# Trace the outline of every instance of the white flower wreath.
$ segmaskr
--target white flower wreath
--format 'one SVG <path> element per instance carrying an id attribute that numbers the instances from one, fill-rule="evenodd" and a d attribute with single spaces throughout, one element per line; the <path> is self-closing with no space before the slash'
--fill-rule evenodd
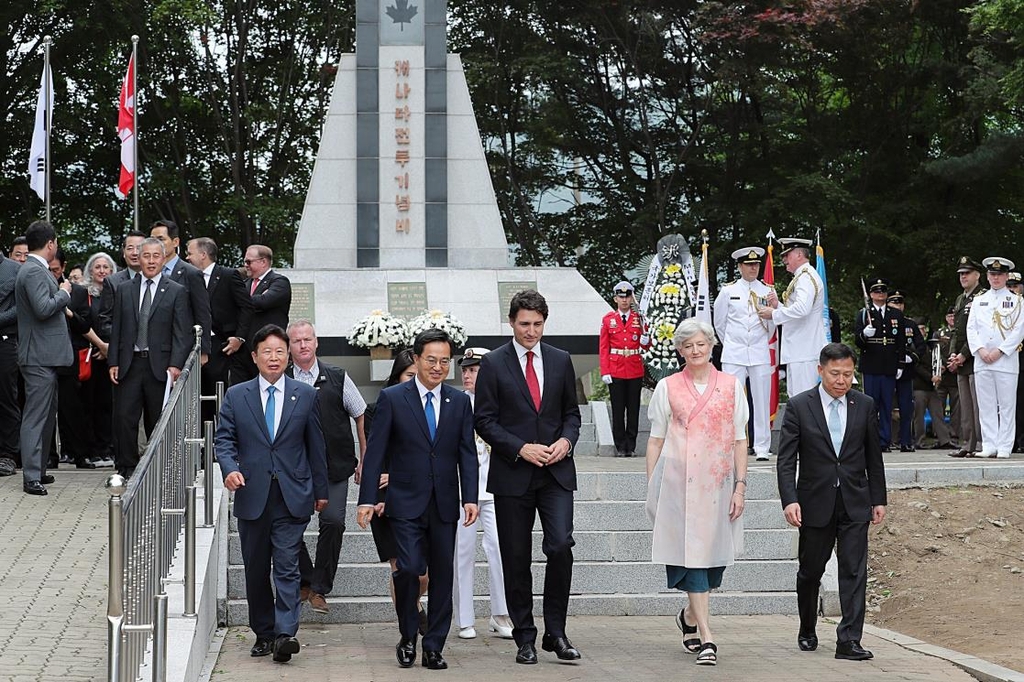
<path id="1" fill-rule="evenodd" d="M 409 325 L 403 320 L 381 310 L 374 310 L 370 314 L 356 322 L 348 336 L 350 345 L 367 349 L 379 346 L 384 346 L 394 349 L 400 348 L 408 345 L 411 339 Z"/>
<path id="2" fill-rule="evenodd" d="M 410 334 L 413 339 L 424 330 L 431 328 L 436 328 L 446 332 L 456 346 L 461 347 L 468 338 L 464 325 L 450 313 L 435 309 L 426 312 L 412 319 L 409 323 Z"/>

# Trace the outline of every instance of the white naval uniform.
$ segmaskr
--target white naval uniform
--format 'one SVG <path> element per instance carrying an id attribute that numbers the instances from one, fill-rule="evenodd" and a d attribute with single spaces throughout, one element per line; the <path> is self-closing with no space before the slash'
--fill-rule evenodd
<path id="1" fill-rule="evenodd" d="M 998 290 L 990 289 L 974 298 L 968 318 L 967 329 L 967 342 L 974 357 L 974 380 L 977 392 L 983 456 L 995 454 L 1002 458 L 1010 456 L 1015 436 L 1016 389 L 1019 371 L 1019 358 L 1018 347 L 1024 339 L 1024 299 L 1004 287 Z M 1004 354 L 994 362 L 986 363 L 977 355 L 981 348 L 998 348 Z"/>
<path id="2" fill-rule="evenodd" d="M 714 327 L 723 347 L 721 358 L 723 371 L 736 377 L 742 387 L 749 377 L 752 406 L 753 446 L 756 457 L 768 457 L 771 437 L 770 426 L 770 383 L 773 369 L 770 363 L 769 340 L 775 329 L 774 322 L 760 319 L 757 314 L 757 305 L 765 305 L 764 300 L 773 289 L 759 280 L 750 282 L 741 279 L 721 288 L 714 304 Z"/>
<path id="3" fill-rule="evenodd" d="M 478 458 L 479 470 L 478 520 L 470 527 L 464 527 L 465 513 L 464 508 L 457 528 L 456 549 L 454 562 L 453 605 L 458 627 L 462 628 L 474 625 L 475 618 L 474 605 L 474 573 L 476 550 L 477 531 L 483 528 L 483 546 L 489 569 L 491 612 L 492 616 L 508 614 L 505 596 L 502 565 L 500 556 L 493 495 L 486 491 L 490 455 L 487 445 L 479 436 L 474 434 Z M 469 393 L 471 400 L 475 403 L 475 396 Z"/>
<path id="4" fill-rule="evenodd" d="M 782 326 L 780 357 L 780 363 L 786 365 L 787 394 L 794 396 L 815 386 L 819 379 L 817 369 L 820 352 L 826 344 L 824 312 L 824 295 L 822 282 L 815 269 L 808 263 L 804 263 L 793 275 L 793 279 L 788 287 L 786 301 L 772 312 L 772 322 Z"/>

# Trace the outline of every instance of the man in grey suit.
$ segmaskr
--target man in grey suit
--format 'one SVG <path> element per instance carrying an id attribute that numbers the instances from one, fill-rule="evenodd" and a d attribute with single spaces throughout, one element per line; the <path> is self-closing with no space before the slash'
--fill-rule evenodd
<path id="1" fill-rule="evenodd" d="M 301 649 L 296 638 L 301 603 L 299 557 L 304 531 L 314 510 L 320 512 L 327 506 L 329 493 L 325 447 L 316 388 L 284 375 L 289 357 L 286 331 L 275 325 L 265 325 L 251 340 L 258 377 L 229 388 L 222 404 L 214 449 L 228 490 L 234 492 L 234 507 L 243 558 L 250 625 L 257 638 L 250 655 L 257 658 L 273 653 L 273 661 L 286 662 Z M 276 590 L 271 589 L 271 564 Z"/>
<path id="2" fill-rule="evenodd" d="M 886 510 L 886 484 L 875 403 L 871 397 L 851 389 L 855 362 L 853 350 L 841 343 L 829 343 L 820 351 L 818 370 L 821 384 L 790 398 L 781 430 L 777 464 L 777 480 L 786 521 L 799 530 L 799 564 L 796 582 L 800 627 L 797 644 L 803 652 L 817 649 L 816 621 L 820 581 L 833 550 L 837 547 L 839 593 L 842 617 L 837 628 L 836 659 L 865 660 L 873 657 L 860 643 L 864 623 L 867 570 L 868 526 L 883 522 Z"/>
<path id="3" fill-rule="evenodd" d="M 71 283 L 66 281 L 59 285 L 49 272 L 48 263 L 55 257 L 57 250 L 56 232 L 47 221 L 34 221 L 25 233 L 29 252 L 27 260 L 19 270 L 15 285 L 15 294 L 19 335 L 18 360 L 25 387 L 25 401 L 20 432 L 24 492 L 33 495 L 47 495 L 44 483 L 53 483 L 53 477 L 45 472 L 56 421 L 57 397 L 57 368 L 69 366 L 74 358 L 64 312 L 70 300 Z"/>
<path id="4" fill-rule="evenodd" d="M 168 376 L 173 380 L 177 379 L 194 344 L 191 313 L 185 288 L 160 274 L 164 259 L 163 245 L 156 239 L 145 239 L 141 246 L 141 274 L 130 282 L 116 287 L 108 357 L 110 377 L 115 387 L 116 412 L 114 418 L 116 441 L 115 465 L 122 476 L 130 476 L 139 460 L 138 445 L 138 424 L 143 417 L 146 434 L 151 435 L 162 410 L 165 386 Z"/>

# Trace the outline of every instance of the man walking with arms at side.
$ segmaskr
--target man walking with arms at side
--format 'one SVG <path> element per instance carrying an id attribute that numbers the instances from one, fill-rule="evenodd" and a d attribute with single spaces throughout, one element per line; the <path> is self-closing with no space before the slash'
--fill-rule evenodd
<path id="1" fill-rule="evenodd" d="M 875 405 L 869 396 L 851 389 L 855 365 L 854 352 L 842 343 L 830 343 L 821 350 L 819 364 L 820 385 L 790 398 L 781 430 L 777 467 L 778 486 L 787 523 L 799 529 L 797 593 L 800 622 L 798 645 L 803 652 L 817 649 L 816 621 L 820 580 L 834 548 L 838 559 L 838 578 L 842 617 L 837 629 L 836 659 L 867 660 L 874 655 L 860 646 L 864 620 L 867 573 L 868 525 L 881 523 L 886 513 L 886 486 Z"/>
<path id="2" fill-rule="evenodd" d="M 562 660 L 578 660 L 581 656 L 564 632 L 572 575 L 573 492 L 577 489 L 576 470 L 571 454 L 579 435 L 581 418 L 576 399 L 575 373 L 569 353 L 541 342 L 549 310 L 543 295 L 531 289 L 516 293 L 510 302 L 509 319 L 514 339 L 483 357 L 476 385 L 476 431 L 493 448 L 487 490 L 493 494 L 505 582 L 506 599 L 518 649 L 516 663 L 537 664 L 536 629 L 533 618 L 532 529 L 538 512 L 544 529 L 542 549 L 547 558 L 543 603 L 545 630 L 541 648 L 555 653 Z"/>
<path id="3" fill-rule="evenodd" d="M 65 320 L 65 309 L 70 301 L 71 283 L 66 281 L 59 285 L 49 272 L 48 263 L 55 257 L 57 250 L 56 232 L 47 221 L 34 221 L 25 233 L 29 252 L 27 259 L 18 272 L 15 285 L 15 294 L 19 336 L 18 359 L 25 386 L 25 401 L 20 432 L 20 448 L 22 460 L 24 493 L 35 495 L 47 495 L 45 484 L 53 482 L 53 477 L 45 472 L 56 422 L 57 398 L 57 368 L 69 366 L 73 360 L 73 352 Z"/>
<path id="4" fill-rule="evenodd" d="M 216 435 L 216 455 L 224 476 L 225 487 L 234 493 L 234 513 L 237 518 L 243 558 L 250 625 L 257 638 L 250 655 L 257 658 L 272 653 L 275 662 L 286 662 L 301 649 L 296 636 L 299 622 L 300 600 L 299 551 L 312 512 L 322 510 L 328 503 L 328 484 L 324 442 L 315 388 L 284 376 L 288 361 L 288 337 L 282 328 L 269 324 L 257 332 L 252 340 L 258 377 L 230 388 L 225 396 Z M 273 566 L 275 591 L 270 588 L 271 562 Z"/>
<path id="5" fill-rule="evenodd" d="M 769 320 L 782 327 L 780 363 L 786 365 L 786 378 L 788 394 L 792 396 L 812 388 L 818 381 L 816 365 L 819 352 L 826 343 L 824 320 L 824 294 L 822 282 L 815 268 L 809 263 L 812 240 L 796 238 L 778 239 L 782 248 L 780 255 L 785 269 L 794 276 L 783 295 L 782 306 L 773 291 L 767 298 L 767 306 L 760 308 L 758 314 L 763 320 Z"/>
<path id="6" fill-rule="evenodd" d="M 394 575 L 395 603 L 401 637 L 395 653 L 400 667 L 409 668 L 415 662 L 420 577 L 429 571 L 428 627 L 423 639 L 422 666 L 435 671 L 448 668 L 441 652 L 451 626 L 456 525 L 460 518 L 459 491 L 467 525 L 472 525 L 478 516 L 478 466 L 473 430 L 473 414 L 469 396 L 443 384 L 451 363 L 453 345 L 446 331 L 428 328 L 417 336 L 412 347 L 417 374 L 413 380 L 384 389 L 379 396 L 362 473 L 357 521 L 364 530 L 377 510 L 378 485 L 386 455 L 390 454 L 389 479 L 383 511 L 389 517 L 397 551 L 397 567 Z"/>

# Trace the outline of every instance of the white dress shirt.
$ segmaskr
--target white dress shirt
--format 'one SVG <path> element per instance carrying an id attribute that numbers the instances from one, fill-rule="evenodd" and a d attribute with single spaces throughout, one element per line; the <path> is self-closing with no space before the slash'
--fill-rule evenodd
<path id="1" fill-rule="evenodd" d="M 216 264 L 217 263 L 210 263 L 207 267 L 202 270 L 202 272 L 204 279 L 205 285 L 208 289 L 212 273 L 212 272 Z"/>
<path id="2" fill-rule="evenodd" d="M 161 274 L 158 274 L 151 278 L 152 284 L 150 287 L 151 305 L 155 299 L 161 278 Z M 140 274 L 140 297 L 139 310 L 141 310 L 146 289 L 146 278 Z"/>
<path id="3" fill-rule="evenodd" d="M 532 364 L 539 383 L 541 397 L 543 397 L 544 385 L 544 374 L 542 354 L 540 352 L 540 341 L 535 345 L 533 349 L 528 349 L 523 346 L 513 339 L 512 343 L 516 351 L 519 361 L 519 363 L 525 378 L 527 363 L 526 353 L 531 350 L 533 351 L 533 360 Z"/>
<path id="4" fill-rule="evenodd" d="M 273 385 L 260 374 L 258 378 L 259 382 L 261 405 L 265 415 L 268 396 L 267 388 L 272 385 L 276 387 L 275 396 L 274 433 L 275 440 L 279 431 L 284 408 L 286 382 L 283 374 Z"/>
<path id="5" fill-rule="evenodd" d="M 425 410 L 426 402 L 426 395 L 429 393 L 433 394 L 433 408 L 435 416 L 435 430 L 440 417 L 441 405 L 441 383 L 433 389 L 428 389 L 422 384 L 417 375 L 414 379 L 419 395 L 421 404 Z"/>

